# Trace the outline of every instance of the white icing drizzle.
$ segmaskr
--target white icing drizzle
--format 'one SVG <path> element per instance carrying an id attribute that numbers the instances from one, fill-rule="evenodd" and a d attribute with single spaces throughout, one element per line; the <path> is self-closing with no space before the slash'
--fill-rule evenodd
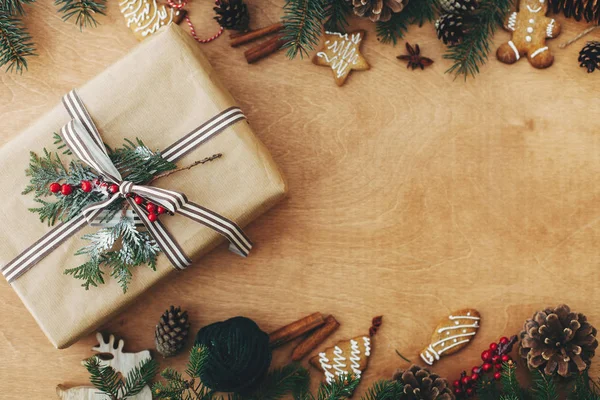
<path id="1" fill-rule="evenodd" d="M 443 343 L 449 340 L 455 339 L 463 337 L 473 336 L 477 333 L 475 332 L 469 332 L 471 333 L 460 334 L 444 338 L 445 339 L 440 340 L 437 342 L 431 344 L 431 346 L 435 346 Z"/>
<path id="2" fill-rule="evenodd" d="M 513 12 L 510 16 L 508 22 L 508 26 L 507 26 L 510 30 L 515 31 L 516 29 L 517 16 L 517 12 Z"/>
<path id="3" fill-rule="evenodd" d="M 441 333 L 445 331 L 458 329 L 465 328 L 478 328 L 479 326 L 477 321 L 476 321 L 472 324 L 468 324 L 458 325 L 447 327 L 440 328 L 437 333 Z"/>
<path id="4" fill-rule="evenodd" d="M 346 364 L 343 362 L 347 359 L 342 355 L 343 351 L 340 347 L 336 346 L 335 347 L 333 353 L 334 353 L 334 357 L 333 362 L 334 362 L 333 369 L 336 371 L 336 375 L 339 376 L 345 373 Z"/>
<path id="5" fill-rule="evenodd" d="M 552 38 L 553 36 L 553 32 L 555 21 L 554 19 L 551 19 L 550 23 L 547 26 L 546 32 L 546 36 L 549 38 Z"/>
<path id="6" fill-rule="evenodd" d="M 358 342 L 354 340 L 351 340 L 351 354 L 349 358 L 350 362 L 351 362 L 350 366 L 352 370 L 352 371 L 357 379 L 360 379 L 362 372 L 360 369 L 360 350 Z"/>
<path id="7" fill-rule="evenodd" d="M 515 54 L 517 62 L 520 58 L 520 55 L 518 50 L 515 45 L 512 41 L 509 41 L 508 43 L 510 47 L 511 47 Z"/>
<path id="8" fill-rule="evenodd" d="M 440 356 L 439 355 L 431 345 L 429 345 L 426 350 L 422 353 L 420 355 L 424 362 L 428 364 L 428 365 L 432 365 L 434 362 L 434 360 L 439 360 Z"/>
<path id="9" fill-rule="evenodd" d="M 548 47 L 543 47 L 535 51 L 531 54 L 531 58 L 535 58 L 538 55 L 548 50 Z"/>
<path id="10" fill-rule="evenodd" d="M 318 52 L 317 57 L 323 58 L 328 62 L 338 79 L 346 74 L 349 67 L 356 64 L 358 59 L 357 49 L 353 47 L 359 44 L 362 39 L 360 33 L 353 33 L 349 37 L 347 33 L 342 35 L 341 33 L 327 31 L 326 34 L 338 36 L 341 39 L 332 41 L 328 40 L 324 43 L 327 49 L 332 51 L 333 55 L 331 58 L 324 52 Z"/>
<path id="11" fill-rule="evenodd" d="M 155 32 L 161 27 L 169 23 L 173 20 L 173 9 L 163 5 L 159 6 L 155 0 L 151 0 L 153 4 L 150 4 L 149 0 L 125 0 L 118 4 L 121 7 L 121 11 L 127 20 L 127 25 L 129 28 L 133 24 L 135 27 L 133 32 L 141 32 L 141 36 L 146 36 Z M 153 7 L 154 13 L 150 16 L 150 11 Z"/>
<path id="12" fill-rule="evenodd" d="M 332 367 L 329 363 L 329 359 L 327 357 L 326 353 L 322 352 L 324 353 L 319 353 L 319 361 L 322 369 L 323 369 L 327 383 L 331 384 L 334 380 L 335 376 L 331 371 Z"/>
<path id="13" fill-rule="evenodd" d="M 363 340 L 365 348 L 365 356 L 368 357 L 370 356 L 371 347 L 370 346 L 370 338 L 365 336 L 364 335 Z"/>
<path id="14" fill-rule="evenodd" d="M 465 319 L 476 320 L 480 320 L 480 317 L 471 316 L 469 312 L 466 316 L 454 316 L 450 315 L 449 318 L 450 320 Z"/>
<path id="15" fill-rule="evenodd" d="M 527 9 L 532 13 L 536 13 L 540 11 L 541 9 L 542 11 L 542 6 L 540 6 L 540 7 L 536 9 L 532 9 L 529 5 L 527 5 Z"/>

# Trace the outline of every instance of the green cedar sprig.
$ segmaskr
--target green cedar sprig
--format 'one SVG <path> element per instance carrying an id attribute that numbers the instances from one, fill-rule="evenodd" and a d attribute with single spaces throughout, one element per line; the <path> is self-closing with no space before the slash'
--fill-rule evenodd
<path id="1" fill-rule="evenodd" d="M 283 25 L 284 23 L 283 39 L 285 42 L 283 48 L 287 49 L 286 53 L 288 58 L 292 59 L 298 55 L 302 57 L 312 51 L 319 41 L 323 23 L 326 17 L 324 0 L 287 0 L 284 9 Z"/>
<path id="2" fill-rule="evenodd" d="M 104 393 L 112 400 L 124 400 L 133 396 L 141 392 L 145 386 L 149 384 L 156 374 L 158 370 L 158 364 L 155 360 L 151 359 L 144 360 L 124 377 L 111 366 L 102 366 L 100 360 L 96 355 L 85 361 L 85 366 L 91 376 L 90 381 L 96 388 Z"/>
<path id="3" fill-rule="evenodd" d="M 0 67 L 6 66 L 6 72 L 14 71 L 21 74 L 27 67 L 27 58 L 36 55 L 31 36 L 25 27 L 20 17 L 15 15 L 23 12 L 22 5 L 20 1 L 10 1 L 0 7 Z"/>
<path id="4" fill-rule="evenodd" d="M 451 60 L 453 64 L 446 72 L 454 74 L 456 76 L 464 76 L 465 80 L 469 75 L 474 77 L 479 71 L 479 67 L 485 63 L 491 50 L 493 36 L 498 27 L 503 25 L 505 17 L 512 5 L 513 0 L 481 0 L 479 6 L 469 17 L 469 24 L 465 30 L 465 34 L 463 40 L 459 44 L 449 47 L 443 58 Z"/>
<path id="5" fill-rule="evenodd" d="M 383 22 L 379 21 L 376 25 L 377 38 L 383 43 L 392 43 L 395 45 L 400 38 L 401 40 L 408 29 L 409 25 L 416 24 L 421 26 L 426 22 L 434 20 L 436 8 L 437 0 L 420 0 L 416 1 L 409 1 L 404 10 L 399 13 L 392 14 L 390 20 Z"/>

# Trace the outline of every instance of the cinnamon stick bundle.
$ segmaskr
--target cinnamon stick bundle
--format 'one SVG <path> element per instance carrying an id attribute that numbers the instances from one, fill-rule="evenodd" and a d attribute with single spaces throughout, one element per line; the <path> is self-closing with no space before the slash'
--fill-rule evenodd
<path id="1" fill-rule="evenodd" d="M 230 43 L 231 47 L 237 47 L 244 44 L 257 39 L 261 38 L 270 34 L 278 32 L 284 29 L 283 23 L 277 23 L 272 25 L 254 30 L 249 31 L 239 35 L 231 36 L 232 39 Z"/>
<path id="2" fill-rule="evenodd" d="M 307 355 L 314 349 L 323 342 L 334 332 L 339 328 L 340 324 L 334 317 L 330 315 L 325 320 L 325 324 L 316 330 L 295 348 L 292 354 L 292 361 L 299 361 Z"/>
<path id="3" fill-rule="evenodd" d="M 282 35 L 277 35 L 262 43 L 261 43 L 256 46 L 251 48 L 244 53 L 246 59 L 249 64 L 251 64 L 274 53 L 280 49 L 285 43 Z"/>
<path id="4" fill-rule="evenodd" d="M 273 332 L 269 336 L 269 343 L 272 347 L 276 347 L 297 338 L 305 333 L 310 331 L 325 324 L 325 320 L 320 312 L 316 312 L 301 319 L 285 326 Z"/>

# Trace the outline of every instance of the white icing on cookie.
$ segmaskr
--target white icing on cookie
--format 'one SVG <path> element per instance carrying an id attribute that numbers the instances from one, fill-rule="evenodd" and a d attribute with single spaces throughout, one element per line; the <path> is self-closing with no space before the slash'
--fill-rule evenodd
<path id="1" fill-rule="evenodd" d="M 125 0 L 119 3 L 121 11 L 126 18 L 128 27 L 134 26 L 134 32 L 141 32 L 141 36 L 146 36 L 155 32 L 161 27 L 173 21 L 173 9 L 162 5 L 158 5 L 156 0 Z M 150 15 L 151 8 L 154 12 Z"/>
<path id="2" fill-rule="evenodd" d="M 508 43 L 512 50 L 514 51 L 516 58 L 517 62 L 520 58 L 520 55 L 518 50 L 515 45 L 513 41 L 509 41 Z"/>
<path id="3" fill-rule="evenodd" d="M 357 379 L 360 379 L 362 372 L 360 369 L 360 348 L 358 342 L 354 340 L 351 340 L 351 354 L 349 358 L 351 364 L 350 365 L 351 369 Z"/>
<path id="4" fill-rule="evenodd" d="M 329 363 L 329 359 L 327 358 L 326 353 L 322 352 L 324 353 L 319 353 L 319 361 L 322 369 L 323 369 L 327 383 L 331 384 L 334 380 L 335 379 L 335 375 L 329 371 L 333 368 L 332 367 Z"/>
<path id="5" fill-rule="evenodd" d="M 548 47 L 543 47 L 535 51 L 531 54 L 531 58 L 535 58 L 538 55 L 548 50 Z"/>
<path id="6" fill-rule="evenodd" d="M 553 36 L 553 31 L 555 23 L 555 20 L 553 19 L 552 18 L 550 22 L 547 26 L 546 32 L 546 36 L 549 38 L 552 38 Z"/>
<path id="7" fill-rule="evenodd" d="M 326 32 L 326 34 L 338 36 L 341 39 L 332 41 L 328 40 L 324 43 L 327 49 L 332 51 L 333 55 L 331 58 L 324 52 L 318 52 L 317 57 L 323 58 L 328 62 L 338 78 L 344 76 L 351 65 L 357 64 L 358 59 L 357 48 L 354 47 L 361 42 L 362 38 L 360 33 L 352 33 L 351 35 L 334 32 Z"/>
<path id="8" fill-rule="evenodd" d="M 365 356 L 368 357 L 370 356 L 371 347 L 370 346 L 370 338 L 365 336 L 364 335 L 363 340 L 365 348 Z"/>

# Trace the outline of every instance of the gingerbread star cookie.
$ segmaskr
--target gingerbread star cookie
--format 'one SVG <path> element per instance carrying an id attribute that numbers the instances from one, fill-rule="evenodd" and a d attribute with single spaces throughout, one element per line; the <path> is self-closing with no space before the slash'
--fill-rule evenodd
<path id="1" fill-rule="evenodd" d="M 312 59 L 313 63 L 317 65 L 331 67 L 335 81 L 338 86 L 342 86 L 345 82 L 349 74 L 353 70 L 368 70 L 370 66 L 360 52 L 360 45 L 366 33 L 363 29 L 355 32 L 345 34 L 334 32 L 326 32 L 324 36 L 325 41 L 323 47 Z"/>
<path id="2" fill-rule="evenodd" d="M 123 0 L 119 2 L 120 10 L 126 20 L 127 25 L 133 32 L 138 40 L 142 40 L 155 32 L 162 27 L 172 22 L 179 24 L 185 16 L 186 11 L 172 8 L 166 4 L 161 3 L 157 0 Z"/>
<path id="3" fill-rule="evenodd" d="M 463 309 L 454 312 L 440 322 L 433 332 L 430 343 L 420 354 L 421 359 L 430 366 L 441 357 L 455 353 L 468 345 L 471 340 L 476 334 L 480 324 L 480 315 L 478 311 L 473 309 Z"/>
<path id="4" fill-rule="evenodd" d="M 512 40 L 500 46 L 497 51 L 497 57 L 499 61 L 508 64 L 512 64 L 516 62 L 523 56 L 527 56 L 530 64 L 536 68 L 546 68 L 552 65 L 554 58 L 546 44 L 546 39 L 554 38 L 560 34 L 561 29 L 559 23 L 552 18 L 546 17 L 549 5 L 547 0 L 520 0 L 519 5 L 519 11 L 509 14 L 504 24 L 504 28 L 512 33 Z"/>

